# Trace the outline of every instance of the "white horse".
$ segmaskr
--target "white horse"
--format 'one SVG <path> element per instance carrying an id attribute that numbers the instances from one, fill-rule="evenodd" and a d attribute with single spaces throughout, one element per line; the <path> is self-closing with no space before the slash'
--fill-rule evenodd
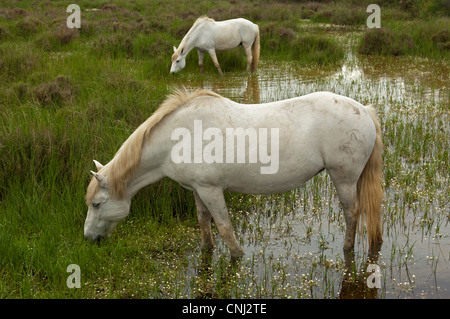
<path id="1" fill-rule="evenodd" d="M 245 53 L 247 57 L 247 71 L 256 71 L 259 59 L 260 46 L 259 31 L 259 26 L 243 18 L 222 21 L 218 21 L 205 17 L 200 17 L 195 22 L 191 28 L 182 40 L 178 47 L 173 47 L 174 51 L 170 73 L 175 73 L 183 69 L 186 63 L 185 60 L 187 55 L 192 49 L 196 48 L 198 52 L 200 71 L 203 72 L 203 60 L 205 51 L 209 53 L 215 66 L 221 75 L 223 73 L 217 59 L 216 50 L 227 50 L 235 48 L 240 45 L 244 48 Z"/>
<path id="2" fill-rule="evenodd" d="M 225 190 L 254 194 L 266 194 L 284 192 L 300 186 L 326 168 L 335 186 L 343 208 L 346 225 L 344 251 L 352 250 L 354 244 L 356 228 L 360 217 L 366 222 L 369 244 L 382 242 L 381 218 L 382 180 L 382 144 L 380 127 L 373 109 L 346 97 L 327 92 L 312 93 L 301 97 L 271 103 L 251 105 L 239 104 L 210 91 L 198 90 L 193 92 L 179 91 L 172 95 L 125 141 L 112 160 L 104 166 L 94 160 L 98 170 L 87 187 L 86 200 L 88 210 L 84 228 L 84 236 L 94 241 L 109 235 L 115 226 L 129 214 L 131 199 L 140 189 L 167 176 L 194 192 L 203 248 L 212 248 L 211 221 L 212 216 L 221 236 L 227 244 L 233 257 L 243 256 L 243 251 L 236 240 L 223 194 Z M 269 148 L 273 161 L 277 153 L 278 163 L 269 168 Z M 238 142 L 234 146 L 235 136 L 228 140 L 230 132 L 235 132 Z M 271 137 L 269 141 L 264 129 L 270 129 Z M 245 133 L 243 139 L 239 140 L 238 131 Z M 239 155 L 243 148 L 246 153 Z"/>

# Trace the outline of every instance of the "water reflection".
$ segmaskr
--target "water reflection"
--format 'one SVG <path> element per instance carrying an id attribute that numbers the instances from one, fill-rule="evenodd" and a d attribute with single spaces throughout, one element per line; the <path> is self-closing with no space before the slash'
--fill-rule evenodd
<path id="1" fill-rule="evenodd" d="M 247 77 L 247 85 L 243 99 L 243 103 L 247 103 L 260 104 L 260 93 L 258 77 L 257 75 L 251 75 Z"/>
<path id="2" fill-rule="evenodd" d="M 260 104 L 260 89 L 259 85 L 260 81 L 259 76 L 255 74 L 247 75 L 247 77 L 243 77 L 242 74 L 234 75 L 236 74 L 230 74 L 218 79 L 217 78 L 212 80 L 208 79 L 203 79 L 191 81 L 191 85 L 195 88 L 199 88 L 211 90 L 240 103 L 251 104 Z"/>
<path id="3" fill-rule="evenodd" d="M 195 287 L 192 291 L 192 298 L 199 299 L 230 298 L 235 298 L 234 292 L 237 288 L 236 286 L 241 278 L 241 266 L 245 268 L 250 266 L 240 259 L 222 259 L 218 261 L 214 261 L 213 251 L 203 251 L 200 256 L 195 271 L 194 285 Z M 378 258 L 381 246 L 370 251 L 364 263 L 357 266 L 353 252 L 344 252 L 345 263 L 345 267 L 341 274 L 340 289 L 335 298 L 342 299 L 374 299 L 378 298 L 378 292 L 382 281 L 378 263 Z"/>
<path id="4" fill-rule="evenodd" d="M 225 287 L 230 287 L 235 281 L 235 279 L 238 275 L 238 270 L 241 262 L 241 258 L 232 258 L 228 261 L 222 260 L 221 265 L 216 265 L 216 267 L 221 267 L 223 270 L 218 278 L 215 277 L 213 265 L 213 250 L 203 250 L 200 256 L 200 262 L 196 268 L 196 276 L 195 280 L 196 284 L 196 288 L 193 292 L 193 298 L 198 299 L 209 299 L 224 298 L 228 299 L 233 298 L 232 293 L 232 289 L 222 289 Z M 216 287 L 220 287 L 220 289 L 216 289 Z"/>
<path id="5" fill-rule="evenodd" d="M 341 299 L 377 299 L 378 295 L 378 291 L 381 286 L 381 274 L 379 271 L 378 261 L 379 253 L 381 249 L 381 244 L 377 247 L 369 251 L 369 255 L 364 263 L 357 269 L 353 252 L 344 252 L 346 268 L 343 274 L 340 292 L 338 298 Z"/>
<path id="6" fill-rule="evenodd" d="M 390 105 L 395 102 L 410 105 L 417 105 L 419 95 L 421 101 L 439 102 L 448 99 L 448 68 L 425 60 L 413 59 L 407 59 L 399 60 L 394 57 L 372 57 L 360 56 L 349 50 L 341 67 L 300 67 L 293 63 L 279 63 L 275 64 L 271 61 L 261 61 L 261 65 L 257 74 L 244 76 L 242 72 L 229 73 L 222 77 L 208 77 L 194 78 L 189 81 L 193 87 L 199 87 L 212 90 L 229 98 L 241 103 L 265 103 L 299 96 L 318 91 L 329 91 L 351 97 L 365 104 L 387 105 L 387 110 L 390 110 Z M 428 84 L 426 88 L 417 89 L 423 82 Z"/>

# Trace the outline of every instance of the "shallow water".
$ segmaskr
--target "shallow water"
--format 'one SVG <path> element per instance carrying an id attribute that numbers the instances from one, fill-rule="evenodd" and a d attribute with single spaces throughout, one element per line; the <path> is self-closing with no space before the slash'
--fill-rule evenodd
<path id="1" fill-rule="evenodd" d="M 344 255 L 342 250 L 345 225 L 334 188 L 327 174 L 323 172 L 303 187 L 286 194 L 266 196 L 228 195 L 228 203 L 237 235 L 245 252 L 245 257 L 231 269 L 227 260 L 228 250 L 218 235 L 215 236 L 216 248 L 210 261 L 195 250 L 190 257 L 185 293 L 188 297 L 348 298 L 450 298 L 450 219 L 448 154 L 449 126 L 449 96 L 450 92 L 449 63 L 438 63 L 416 58 L 376 57 L 360 57 L 350 51 L 341 67 L 307 68 L 295 63 L 276 63 L 272 61 L 262 61 L 257 75 L 245 75 L 241 72 L 229 73 L 223 77 L 205 76 L 201 82 L 189 80 L 190 85 L 211 89 L 227 97 L 242 103 L 262 103 L 290 98 L 317 91 L 330 91 L 351 97 L 365 104 L 373 104 L 379 114 L 385 138 L 385 172 L 386 180 L 384 210 L 384 243 L 377 255 L 368 261 L 367 250 L 358 234 L 354 259 Z M 379 288 L 367 288 L 368 265 L 378 265 L 380 275 L 373 281 Z M 428 141 L 421 140 L 423 136 L 430 136 Z M 415 134 L 426 130 L 428 135 Z"/>

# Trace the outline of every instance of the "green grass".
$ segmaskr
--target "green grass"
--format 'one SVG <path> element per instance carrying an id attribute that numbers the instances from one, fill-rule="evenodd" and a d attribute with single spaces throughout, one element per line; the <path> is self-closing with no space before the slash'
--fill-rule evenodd
<path id="1" fill-rule="evenodd" d="M 362 38 L 358 49 L 359 53 L 372 55 L 373 54 L 391 55 L 395 56 L 400 55 L 410 55 L 431 58 L 437 60 L 450 58 L 450 34 L 448 30 L 450 29 L 450 18 L 446 17 L 437 19 L 406 21 L 394 21 L 384 24 L 384 28 L 367 30 L 364 34 Z"/>
<path id="2" fill-rule="evenodd" d="M 361 16 L 337 18 L 344 10 L 329 13 L 336 5 L 315 2 L 282 4 L 270 2 L 255 6 L 252 1 L 210 1 L 186 2 L 174 1 L 161 5 L 156 2 L 98 1 L 79 1 L 82 12 L 82 29 L 70 30 L 65 27 L 67 2 L 61 1 L 45 3 L 28 1 L 6 2 L 0 12 L 0 298 L 95 298 L 156 298 L 195 296 L 194 292 L 211 283 L 186 281 L 185 275 L 191 254 L 198 251 L 200 239 L 192 194 L 169 180 L 164 180 L 139 192 L 133 201 L 130 215 L 114 232 L 111 239 L 95 246 L 83 240 L 83 227 L 86 211 L 84 197 L 94 159 L 107 163 L 123 142 L 160 104 L 174 85 L 221 81 L 209 57 L 205 58 L 205 74 L 199 75 L 195 50 L 188 56 L 186 69 L 174 77 L 169 75 L 172 46 L 176 46 L 198 16 L 206 14 L 218 20 L 243 16 L 259 24 L 261 29 L 261 63 L 268 65 L 291 63 L 297 70 L 313 70 L 319 68 L 338 68 L 344 63 L 346 46 L 338 34 L 325 32 L 319 22 L 351 25 L 351 32 L 359 28 Z M 421 114 L 409 123 L 406 110 L 385 121 L 388 146 L 398 151 L 386 154 L 386 186 L 395 186 L 399 193 L 390 209 L 398 211 L 414 203 L 425 196 L 410 185 L 424 185 L 428 196 L 446 196 L 439 189 L 445 187 L 445 171 L 448 167 L 448 128 L 439 115 L 445 114 L 445 104 L 430 108 L 432 118 Z M 318 240 L 312 219 L 322 224 L 320 212 L 326 209 L 326 220 L 337 221 L 337 228 L 343 228 L 338 209 L 326 205 L 334 198 L 327 177 L 320 176 L 300 195 L 295 192 L 273 197 L 272 207 L 262 198 L 227 194 L 233 211 L 258 211 L 263 213 L 259 219 L 235 217 L 232 222 L 252 241 L 264 241 L 267 229 L 286 235 L 293 231 L 282 217 L 290 215 L 298 204 L 312 214 L 302 219 L 302 244 L 316 243 L 324 249 L 332 240 L 324 234 Z M 268 273 L 261 278 L 257 274 L 259 261 L 253 261 L 254 273 L 241 282 L 249 268 L 242 269 L 242 277 L 225 284 L 223 278 L 227 278 L 226 251 L 220 244 L 213 263 L 219 267 L 213 277 L 218 297 L 285 297 L 292 293 L 283 288 L 295 275 L 283 274 L 283 264 L 279 262 L 267 263 Z M 392 21 L 386 24 L 395 35 L 406 25 L 411 26 L 411 38 L 415 46 L 404 54 L 443 59 L 449 59 L 440 31 L 448 26 L 448 18 L 428 19 L 415 30 L 417 16 L 390 6 L 389 16 L 402 15 L 402 22 Z M 326 259 L 307 256 L 302 260 L 315 266 L 307 275 L 294 278 L 301 288 L 295 293 L 297 297 L 315 297 L 321 293 L 309 294 L 319 277 L 327 273 L 338 282 L 341 264 L 330 266 Z M 242 48 L 218 54 L 226 80 L 234 76 L 247 78 L 245 57 Z M 66 267 L 73 263 L 80 265 L 83 289 L 66 288 Z M 421 168 L 413 174 L 403 173 L 401 158 Z M 443 217 L 423 216 L 423 225 L 443 225 Z M 334 284 L 328 284 L 325 296 L 335 295 Z M 396 133 L 408 136 L 397 142 Z M 433 178 L 436 174 L 444 176 L 439 182 Z M 299 21 L 299 15 L 314 21 Z M 426 148 L 435 139 L 442 142 Z M 276 258 L 267 253 L 259 258 Z"/>

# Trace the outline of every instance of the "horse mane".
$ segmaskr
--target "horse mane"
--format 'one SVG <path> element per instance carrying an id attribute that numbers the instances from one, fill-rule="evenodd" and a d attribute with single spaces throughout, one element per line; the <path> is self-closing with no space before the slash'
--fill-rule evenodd
<path id="1" fill-rule="evenodd" d="M 143 146 L 148 139 L 151 131 L 162 119 L 195 98 L 201 96 L 211 96 L 220 98 L 220 95 L 211 91 L 200 89 L 190 91 L 184 88 L 175 89 L 152 115 L 134 131 L 122 145 L 115 155 L 113 159 L 98 172 L 100 175 L 107 176 L 108 187 L 110 195 L 121 200 L 125 195 L 128 182 L 140 164 Z M 87 189 L 86 198 L 87 206 L 91 203 L 100 186 L 96 178 L 93 177 Z"/>
<path id="2" fill-rule="evenodd" d="M 187 41 L 191 34 L 197 29 L 200 24 L 206 21 L 215 21 L 215 20 L 206 16 L 202 16 L 198 18 L 197 18 L 193 25 L 192 26 L 183 38 L 179 46 L 172 56 L 172 62 L 176 59 L 183 48 L 184 48 Z"/>

